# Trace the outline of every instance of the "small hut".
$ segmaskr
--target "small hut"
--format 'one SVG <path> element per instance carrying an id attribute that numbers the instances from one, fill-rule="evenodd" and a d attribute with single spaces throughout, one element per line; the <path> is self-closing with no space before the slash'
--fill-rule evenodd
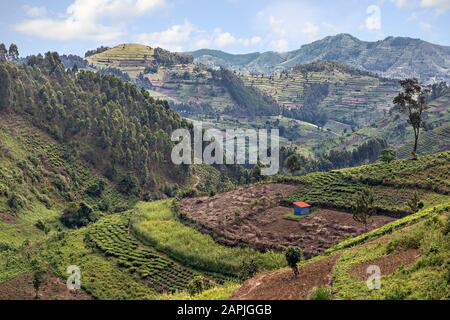
<path id="1" fill-rule="evenodd" d="M 310 213 L 311 205 L 305 202 L 295 202 L 293 203 L 294 209 L 294 214 L 297 215 L 307 215 Z"/>

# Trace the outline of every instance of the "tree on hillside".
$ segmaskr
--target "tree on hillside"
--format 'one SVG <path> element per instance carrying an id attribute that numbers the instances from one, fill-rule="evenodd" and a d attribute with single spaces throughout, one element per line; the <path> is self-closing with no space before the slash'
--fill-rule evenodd
<path id="1" fill-rule="evenodd" d="M 12 43 L 9 48 L 9 50 L 8 54 L 10 59 L 14 61 L 17 61 L 19 58 L 19 53 L 18 48 L 16 44 Z"/>
<path id="2" fill-rule="evenodd" d="M 353 219 L 357 222 L 363 223 L 365 228 L 365 232 L 369 231 L 368 230 L 368 225 L 370 218 L 374 215 L 376 211 L 374 205 L 374 195 L 373 190 L 367 187 L 360 191 L 357 197 L 356 202 L 353 208 Z"/>
<path id="3" fill-rule="evenodd" d="M 417 191 L 416 191 L 411 199 L 407 202 L 407 206 L 409 207 L 412 213 L 415 213 L 422 209 L 424 207 L 424 203 L 421 200 L 419 195 Z"/>
<path id="4" fill-rule="evenodd" d="M 427 100 L 430 90 L 427 88 L 421 86 L 416 78 L 399 81 L 403 91 L 396 96 L 393 102 L 400 108 L 400 112 L 408 114 L 408 123 L 413 127 L 415 140 L 414 141 L 414 148 L 412 154 L 415 160 L 417 157 L 417 150 L 421 127 L 424 128 L 425 124 L 423 117 L 423 113 L 428 109 Z"/>
<path id="5" fill-rule="evenodd" d="M 301 164 L 298 154 L 293 154 L 289 156 L 286 161 L 286 168 L 292 173 L 293 173 L 302 169 Z"/>
<path id="6" fill-rule="evenodd" d="M 0 43 L 0 62 L 2 62 L 6 61 L 7 54 L 7 50 L 5 45 L 2 43 Z"/>
<path id="7" fill-rule="evenodd" d="M 384 150 L 383 150 L 379 158 L 379 160 L 385 163 L 389 163 L 395 160 L 397 156 L 397 154 L 395 150 L 391 149 L 386 149 Z"/>
<path id="8" fill-rule="evenodd" d="M 290 247 L 286 250 L 285 255 L 285 257 L 288 265 L 290 266 L 293 271 L 295 277 L 298 277 L 299 273 L 297 265 L 303 258 L 303 254 L 301 250 L 299 248 L 295 247 Z"/>

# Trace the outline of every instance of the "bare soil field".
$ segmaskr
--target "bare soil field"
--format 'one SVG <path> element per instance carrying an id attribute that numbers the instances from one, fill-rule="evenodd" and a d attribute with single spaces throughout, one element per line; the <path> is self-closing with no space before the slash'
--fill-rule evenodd
<path id="1" fill-rule="evenodd" d="M 332 268 L 340 256 L 335 255 L 311 264 L 306 265 L 300 268 L 299 276 L 295 277 L 290 269 L 284 269 L 259 275 L 245 282 L 243 286 L 236 290 L 232 295 L 231 300 L 302 300 L 307 299 L 312 290 L 317 287 L 321 287 L 330 286 L 332 279 Z"/>
<path id="2" fill-rule="evenodd" d="M 38 293 L 39 300 L 92 300 L 92 297 L 83 291 L 72 291 L 68 290 L 65 283 L 59 278 L 49 273 L 43 275 L 42 281 Z M 35 299 L 35 290 L 33 284 L 33 273 L 26 273 L 4 283 L 0 284 L 0 300 L 31 300 Z"/>
<path id="3" fill-rule="evenodd" d="M 262 251 L 269 250 L 282 250 L 291 245 L 301 248 L 307 258 L 315 256 L 349 236 L 356 236 L 365 232 L 363 225 L 354 221 L 350 213 L 327 209 L 319 208 L 309 215 L 299 219 L 290 219 L 289 215 L 293 213 L 293 209 L 280 206 L 280 200 L 298 190 L 299 186 L 279 184 L 267 184 L 254 186 L 244 189 L 239 189 L 212 197 L 191 198 L 182 200 L 181 205 L 181 211 L 202 230 L 210 233 L 219 241 L 228 245 L 247 245 Z M 374 216 L 369 226 L 369 230 L 375 229 L 395 220 L 394 218 L 386 216 Z"/>

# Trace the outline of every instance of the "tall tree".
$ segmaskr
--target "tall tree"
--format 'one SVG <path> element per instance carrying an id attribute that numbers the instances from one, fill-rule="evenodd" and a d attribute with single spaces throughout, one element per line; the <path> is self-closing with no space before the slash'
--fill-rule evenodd
<path id="1" fill-rule="evenodd" d="M 357 197 L 355 206 L 353 208 L 353 219 L 358 222 L 363 223 L 365 228 L 365 232 L 369 231 L 368 230 L 368 223 L 370 219 L 376 212 L 374 205 L 374 195 L 373 190 L 367 187 L 360 191 Z"/>
<path id="2" fill-rule="evenodd" d="M 9 48 L 9 50 L 8 54 L 10 59 L 14 61 L 17 61 L 19 58 L 19 53 L 18 48 L 16 44 L 12 43 Z"/>
<path id="3" fill-rule="evenodd" d="M 6 57 L 8 52 L 7 53 L 6 45 L 5 47 L 4 43 L 0 43 L 0 62 L 2 62 L 6 61 Z"/>
<path id="4" fill-rule="evenodd" d="M 393 102 L 400 107 L 400 112 L 408 114 L 408 123 L 413 127 L 414 133 L 414 148 L 412 154 L 415 160 L 417 157 L 418 142 L 420 134 L 420 130 L 426 125 L 423 119 L 424 112 L 428 109 L 427 100 L 430 90 L 427 88 L 421 86 L 416 78 L 399 81 L 403 91 L 396 96 Z"/>

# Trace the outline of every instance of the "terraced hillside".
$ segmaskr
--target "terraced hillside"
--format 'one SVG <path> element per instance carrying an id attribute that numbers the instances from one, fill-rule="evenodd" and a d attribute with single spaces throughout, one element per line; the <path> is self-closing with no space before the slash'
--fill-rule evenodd
<path id="1" fill-rule="evenodd" d="M 238 189 L 210 197 L 189 198 L 181 200 L 180 205 L 182 217 L 202 230 L 211 234 L 219 241 L 233 246 L 244 245 L 261 250 L 282 250 L 291 245 L 298 246 L 308 258 L 318 255 L 347 237 L 355 237 L 365 232 L 363 225 L 352 220 L 352 211 L 356 204 L 358 194 L 369 185 L 374 194 L 374 208 L 377 213 L 368 226 L 369 230 L 376 229 L 397 219 L 415 212 L 411 207 L 411 202 L 416 196 L 426 206 L 434 206 L 449 198 L 450 152 L 439 154 L 425 156 L 416 161 L 408 160 L 395 161 L 389 164 L 377 164 L 334 171 L 326 173 L 314 173 L 301 177 L 279 177 L 276 184 L 272 183 L 252 186 Z M 291 206 L 294 201 L 303 201 L 314 205 L 313 213 L 305 217 L 293 216 Z"/>
<path id="2" fill-rule="evenodd" d="M 366 125 L 383 116 L 392 106 L 392 101 L 399 88 L 395 81 L 380 78 L 339 63 L 325 62 L 320 61 L 307 65 L 300 66 L 284 72 L 274 74 L 270 76 L 256 75 L 241 75 L 247 85 L 254 86 L 273 97 L 280 105 L 289 110 L 305 109 L 325 114 L 328 120 L 334 120 L 349 125 Z M 310 101 L 309 96 L 316 96 L 315 101 Z"/>
<path id="3" fill-rule="evenodd" d="M 399 113 L 397 109 L 394 109 L 381 119 L 366 127 L 362 127 L 353 132 L 349 132 L 337 139 L 330 139 L 324 145 L 330 149 L 341 150 L 345 149 L 350 150 L 364 142 L 375 137 L 380 137 L 384 139 L 398 151 L 398 157 L 401 158 L 409 157 L 413 148 L 413 143 L 414 137 L 411 126 L 407 124 L 407 116 Z M 424 154 L 435 153 L 445 151 L 450 149 L 450 134 L 448 129 L 450 120 L 450 89 L 445 94 L 429 102 L 429 106 L 424 115 L 424 119 L 426 124 L 425 128 L 421 130 L 421 135 L 419 140 L 418 149 L 419 154 Z"/>
<path id="4" fill-rule="evenodd" d="M 154 48 L 137 44 L 123 44 L 97 54 L 87 57 L 88 62 L 100 70 L 111 69 L 117 69 L 127 74 L 133 82 L 149 90 L 150 94 L 155 97 L 166 99 L 173 104 L 180 105 L 176 110 L 186 114 L 198 113 L 202 114 L 215 113 L 221 113 L 232 110 L 239 110 L 247 103 L 255 103 L 254 110 L 265 109 L 274 102 L 269 101 L 258 92 L 248 88 L 230 73 L 224 70 L 212 70 L 200 65 L 194 64 L 191 56 L 168 52 L 160 48 Z M 248 110 L 249 115 L 252 111 Z M 245 111 L 241 114 L 246 115 Z"/>

